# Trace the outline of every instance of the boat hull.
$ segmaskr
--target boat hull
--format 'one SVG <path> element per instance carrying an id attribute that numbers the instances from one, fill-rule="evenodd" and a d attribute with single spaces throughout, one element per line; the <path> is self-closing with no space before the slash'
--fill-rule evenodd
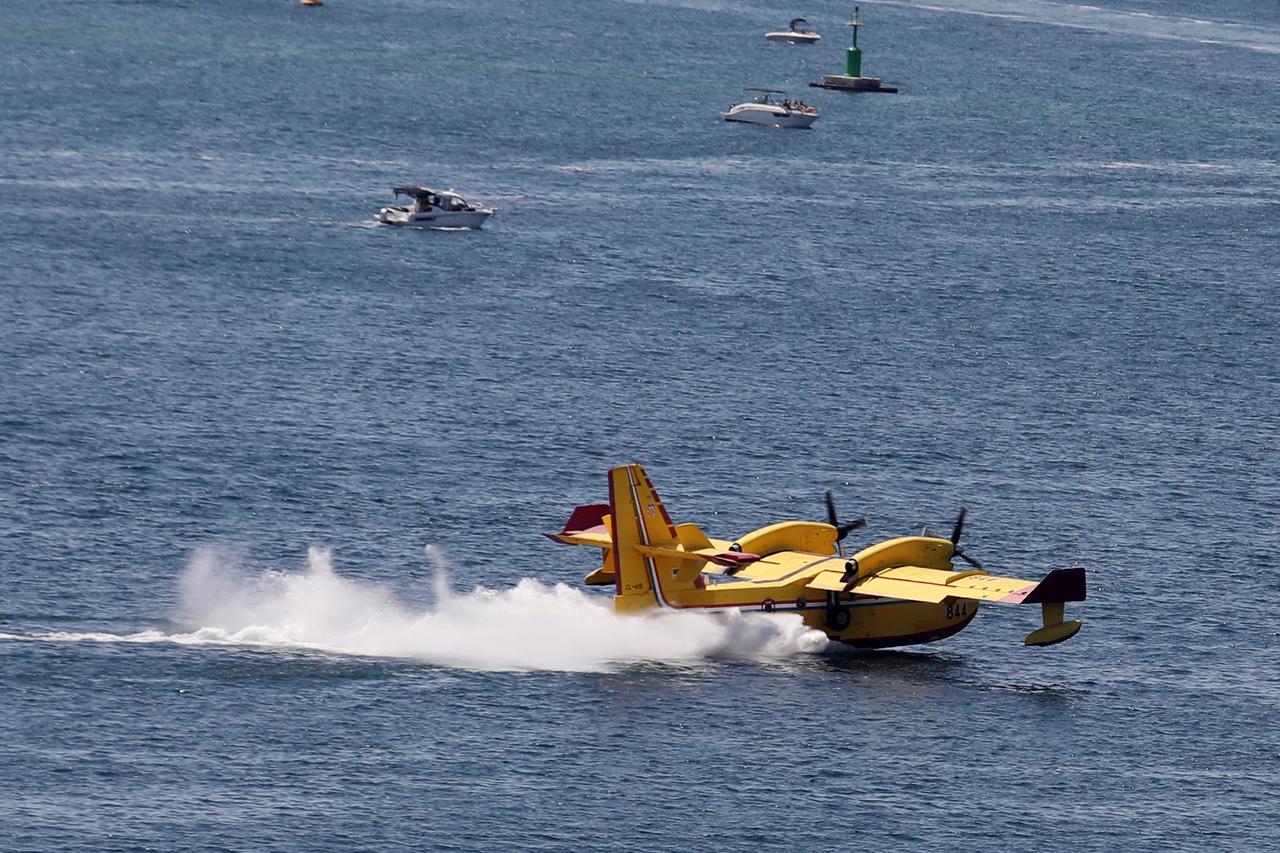
<path id="1" fill-rule="evenodd" d="M 765 39 L 770 41 L 787 42 L 794 44 L 813 44 L 821 40 L 821 36 L 816 33 L 802 33 L 786 31 L 765 33 Z"/>
<path id="2" fill-rule="evenodd" d="M 395 208 L 383 208 L 376 217 L 377 221 L 388 225 L 430 228 L 452 228 L 479 229 L 492 214 L 493 210 L 481 209 L 466 211 L 450 211 L 410 212 Z"/>
<path id="3" fill-rule="evenodd" d="M 795 111 L 777 112 L 762 109 L 740 108 L 735 108 L 721 115 L 726 121 L 748 123 L 774 127 L 795 128 L 808 128 L 819 118 L 817 113 L 807 113 Z"/>

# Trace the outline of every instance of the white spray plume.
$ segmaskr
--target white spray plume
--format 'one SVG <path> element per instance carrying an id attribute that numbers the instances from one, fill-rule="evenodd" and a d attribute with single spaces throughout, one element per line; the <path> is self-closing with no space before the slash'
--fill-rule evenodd
<path id="1" fill-rule="evenodd" d="M 438 606 L 442 606 L 452 598 L 452 590 L 449 578 L 448 569 L 442 553 L 436 545 L 428 544 L 423 548 L 434 569 L 434 585 L 435 601 Z"/>
<path id="2" fill-rule="evenodd" d="M 311 548 L 306 573 L 265 572 L 254 575 L 238 570 L 234 561 L 212 549 L 195 554 L 182 580 L 184 610 L 195 631 L 168 637 L 175 642 L 295 647 L 349 654 L 417 659 L 441 665 L 483 670 L 599 671 L 636 661 L 691 662 L 713 658 L 773 658 L 821 651 L 828 645 L 824 633 L 807 628 L 796 615 L 669 613 L 625 617 L 614 614 L 611 601 L 559 584 L 548 586 L 528 578 L 503 591 L 481 587 L 461 595 L 450 590 L 447 566 L 438 548 L 429 545 L 426 552 L 433 565 L 435 603 L 424 611 L 404 607 L 388 590 L 368 582 L 342 578 L 333 571 L 329 550 Z"/>

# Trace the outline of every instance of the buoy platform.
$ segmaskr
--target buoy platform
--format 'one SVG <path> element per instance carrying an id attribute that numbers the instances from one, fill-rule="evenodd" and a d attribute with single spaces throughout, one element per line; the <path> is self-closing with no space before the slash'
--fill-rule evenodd
<path id="1" fill-rule="evenodd" d="M 898 93 L 898 88 L 881 85 L 881 78 L 871 77 L 840 75 L 824 75 L 823 80 L 809 83 L 810 87 L 853 92 L 869 92 Z"/>
<path id="2" fill-rule="evenodd" d="M 862 52 L 858 45 L 858 31 L 864 25 L 859 7 L 855 7 L 847 25 L 852 29 L 852 44 L 845 52 L 845 74 L 826 74 L 821 81 L 809 83 L 810 87 L 822 88 L 850 92 L 872 92 L 897 93 L 899 89 L 882 85 L 880 78 L 861 76 Z"/>

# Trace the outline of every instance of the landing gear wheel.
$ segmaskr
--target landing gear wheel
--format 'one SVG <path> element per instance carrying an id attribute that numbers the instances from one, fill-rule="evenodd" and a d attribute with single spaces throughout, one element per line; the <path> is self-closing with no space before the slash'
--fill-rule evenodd
<path id="1" fill-rule="evenodd" d="M 828 608 L 827 615 L 827 623 L 828 627 L 837 632 L 842 632 L 848 628 L 851 623 L 851 614 L 849 608 L 845 607 Z"/>

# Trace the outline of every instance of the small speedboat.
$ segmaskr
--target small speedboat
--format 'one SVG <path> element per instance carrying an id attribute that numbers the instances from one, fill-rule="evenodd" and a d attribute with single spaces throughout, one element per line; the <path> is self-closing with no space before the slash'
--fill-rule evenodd
<path id="1" fill-rule="evenodd" d="M 815 31 L 807 29 L 807 21 L 803 18 L 796 18 L 791 20 L 787 31 L 778 31 L 765 33 L 766 40 L 775 41 L 784 41 L 794 44 L 813 44 L 820 40 L 821 36 Z"/>
<path id="2" fill-rule="evenodd" d="M 752 123 L 776 127 L 808 128 L 818 119 L 819 113 L 816 108 L 801 101 L 789 99 L 774 100 L 771 95 L 785 95 L 784 90 L 761 88 L 750 88 L 746 91 L 759 93 L 753 100 L 731 106 L 728 112 L 721 113 L 722 117 L 727 121 Z"/>
<path id="3" fill-rule="evenodd" d="M 377 221 L 390 225 L 413 226 L 432 228 L 465 228 L 478 229 L 496 210 L 470 203 L 451 190 L 441 191 L 419 186 L 392 187 L 396 198 L 403 196 L 414 199 L 410 206 L 383 207 L 376 216 Z"/>

